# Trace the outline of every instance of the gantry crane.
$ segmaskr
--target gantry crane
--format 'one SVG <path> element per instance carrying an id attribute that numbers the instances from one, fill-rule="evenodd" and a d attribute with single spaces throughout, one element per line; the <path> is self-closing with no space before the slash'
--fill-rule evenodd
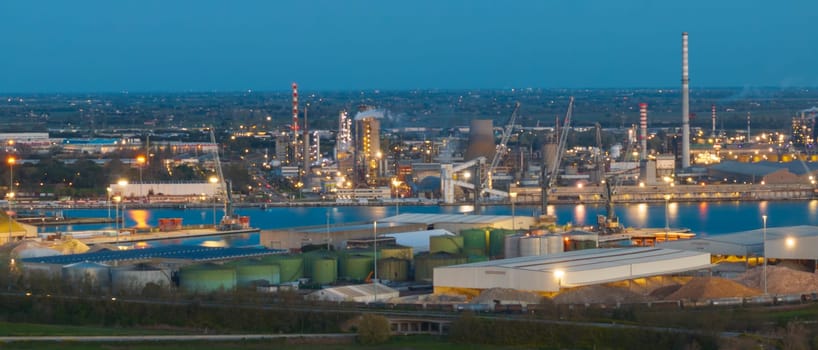
<path id="1" fill-rule="evenodd" d="M 500 162 L 508 152 L 507 144 L 516 121 L 518 111 L 520 107 L 520 103 L 516 102 L 515 106 L 511 115 L 503 130 L 500 142 L 497 146 L 492 160 L 487 169 L 486 176 L 481 185 L 485 189 L 493 189 L 492 180 L 493 174 Z"/>
<path id="2" fill-rule="evenodd" d="M 574 97 L 571 96 L 566 114 L 558 135 L 559 140 L 552 164 L 550 169 L 547 169 L 543 163 L 541 181 L 541 211 L 542 215 L 547 215 L 548 195 L 556 181 L 557 175 L 563 155 L 565 151 L 567 139 L 567 135 L 569 132 L 572 116 L 574 103 Z M 556 131 L 558 126 L 554 126 Z"/>

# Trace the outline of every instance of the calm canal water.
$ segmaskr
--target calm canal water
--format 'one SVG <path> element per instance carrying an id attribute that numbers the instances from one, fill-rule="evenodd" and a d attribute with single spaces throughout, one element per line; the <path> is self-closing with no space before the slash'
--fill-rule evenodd
<path id="1" fill-rule="evenodd" d="M 619 205 L 616 210 L 621 222 L 628 227 L 665 227 L 666 215 L 670 228 L 689 228 L 700 236 L 714 235 L 761 228 L 763 215 L 768 215 L 768 227 L 802 225 L 818 225 L 818 200 L 808 201 L 677 203 L 670 203 L 666 208 L 664 203 Z M 363 207 L 341 206 L 337 207 L 307 207 L 241 208 L 236 210 L 237 214 L 250 217 L 251 226 L 263 229 L 273 229 L 297 226 L 320 225 L 356 222 L 370 222 L 400 213 L 432 213 L 473 215 L 473 206 L 367 206 Z M 215 211 L 211 208 L 193 208 L 189 209 L 127 209 L 124 214 L 126 227 L 144 226 L 156 226 L 159 218 L 182 218 L 185 225 L 204 224 L 213 224 L 214 216 L 220 219 L 224 212 L 219 208 Z M 550 207 L 550 212 L 556 214 L 560 224 L 571 223 L 575 225 L 594 225 L 597 216 L 606 213 L 603 205 L 559 205 Z M 41 232 L 112 229 L 114 224 L 96 224 L 40 227 Z M 108 209 L 67 209 L 62 211 L 65 217 L 109 217 Z M 512 215 L 511 206 L 486 206 L 481 213 L 489 215 Z M 515 215 L 531 216 L 540 210 L 537 206 L 515 206 Z"/>

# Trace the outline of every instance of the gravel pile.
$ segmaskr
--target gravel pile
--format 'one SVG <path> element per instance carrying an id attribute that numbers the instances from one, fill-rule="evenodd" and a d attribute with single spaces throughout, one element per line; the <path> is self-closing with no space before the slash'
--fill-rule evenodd
<path id="1" fill-rule="evenodd" d="M 818 292 L 818 274 L 794 270 L 786 267 L 774 266 L 767 266 L 767 285 L 768 293 L 773 294 L 795 294 L 811 292 Z M 736 281 L 748 287 L 763 290 L 763 267 L 756 267 L 737 277 Z"/>
<path id="2" fill-rule="evenodd" d="M 572 289 L 562 292 L 554 297 L 554 302 L 560 304 L 583 304 L 587 303 L 594 304 L 608 304 L 610 305 L 618 303 L 639 303 L 653 300 L 652 298 L 641 295 L 624 288 L 615 287 L 603 285 L 592 285 Z"/>
<path id="3" fill-rule="evenodd" d="M 472 300 L 472 303 L 483 304 L 493 303 L 494 300 L 514 302 L 518 302 L 522 304 L 537 304 L 543 301 L 543 297 L 537 294 L 512 289 L 502 288 L 493 288 L 482 291 L 477 297 Z"/>
<path id="4" fill-rule="evenodd" d="M 698 277 L 691 280 L 676 291 L 665 298 L 665 300 L 704 300 L 734 297 L 747 297 L 761 295 L 761 291 L 757 289 L 751 288 L 737 282 L 727 279 L 716 277 Z"/>

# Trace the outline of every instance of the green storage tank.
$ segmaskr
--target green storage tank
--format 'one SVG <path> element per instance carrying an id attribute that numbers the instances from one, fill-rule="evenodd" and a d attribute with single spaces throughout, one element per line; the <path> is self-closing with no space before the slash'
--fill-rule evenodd
<path id="1" fill-rule="evenodd" d="M 330 257 L 323 257 L 313 261 L 313 266 L 312 270 L 313 272 L 312 281 L 317 284 L 329 284 L 335 282 L 337 278 L 337 259 Z"/>
<path id="2" fill-rule="evenodd" d="M 464 247 L 464 253 L 468 255 L 486 255 L 488 251 L 489 230 L 485 229 L 468 229 L 460 231 L 464 241 L 463 245 Z"/>
<path id="3" fill-rule="evenodd" d="M 341 263 L 340 276 L 347 279 L 352 280 L 361 281 L 366 279 L 370 272 L 374 271 L 374 257 L 363 255 L 351 255 L 344 258 Z"/>
<path id="4" fill-rule="evenodd" d="M 434 236 L 430 237 L 430 253 L 432 254 L 441 252 L 445 253 L 454 254 L 458 254 L 462 253 L 464 240 L 462 236 L 454 236 L 442 235 L 440 236 Z"/>
<path id="5" fill-rule="evenodd" d="M 435 267 L 439 267 L 463 264 L 467 262 L 467 258 L 461 255 L 445 253 L 437 253 L 433 254 L 418 255 L 415 259 L 415 281 L 421 282 L 431 282 L 433 279 L 433 271 Z"/>
<path id="6" fill-rule="evenodd" d="M 317 250 L 306 253 L 301 254 L 304 260 L 304 276 L 312 278 L 314 273 L 312 269 L 315 261 L 322 259 L 326 257 L 331 257 L 335 259 L 337 255 L 336 253 L 324 250 Z"/>
<path id="7" fill-rule="evenodd" d="M 390 257 L 388 258 L 378 260 L 378 279 L 387 279 L 393 281 L 407 281 L 408 279 L 410 262 L 407 260 Z"/>
<path id="8" fill-rule="evenodd" d="M 275 285 L 280 284 L 280 266 L 276 264 L 260 262 L 247 261 L 233 266 L 236 272 L 236 284 L 240 287 L 247 287 L 252 286 L 256 283 Z"/>
<path id="9" fill-rule="evenodd" d="M 394 258 L 406 260 L 412 260 L 413 256 L 413 251 L 412 247 L 403 246 L 397 245 L 392 246 L 386 246 L 380 249 L 379 250 L 378 259 Z"/>
<path id="10" fill-rule="evenodd" d="M 191 292 L 195 292 L 206 293 L 221 290 L 233 290 L 236 286 L 236 272 L 233 267 L 213 264 L 203 264 L 201 265 L 196 265 L 180 269 L 179 276 L 180 287 L 185 290 Z"/>
<path id="11" fill-rule="evenodd" d="M 272 255 L 262 259 L 262 262 L 279 265 L 280 278 L 280 282 L 292 282 L 296 281 L 304 276 L 304 261 L 302 257 L 298 255 Z"/>
<path id="12" fill-rule="evenodd" d="M 489 257 L 484 255 L 468 255 L 467 259 L 467 263 L 472 263 L 489 261 Z"/>
<path id="13" fill-rule="evenodd" d="M 501 229 L 491 229 L 489 236 L 489 257 L 497 257 L 505 255 L 505 246 L 504 241 L 506 236 L 515 234 L 515 231 L 511 230 Z"/>

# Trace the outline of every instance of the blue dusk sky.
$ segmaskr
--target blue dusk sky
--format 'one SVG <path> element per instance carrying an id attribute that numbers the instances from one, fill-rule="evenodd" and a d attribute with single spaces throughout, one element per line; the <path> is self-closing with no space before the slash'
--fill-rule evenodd
<path id="1" fill-rule="evenodd" d="M 0 1 L 0 93 L 48 92 L 189 91 L 286 90 L 294 80 L 305 90 L 396 89 L 464 89 L 530 87 L 545 88 L 674 87 L 680 84 L 681 32 L 689 31 L 691 83 L 692 87 L 818 87 L 818 0 L 768 1 L 744 0 L 672 1 L 640 0 L 526 0 L 300 1 L 184 1 L 162 0 L 115 1 L 66 1 Z"/>

